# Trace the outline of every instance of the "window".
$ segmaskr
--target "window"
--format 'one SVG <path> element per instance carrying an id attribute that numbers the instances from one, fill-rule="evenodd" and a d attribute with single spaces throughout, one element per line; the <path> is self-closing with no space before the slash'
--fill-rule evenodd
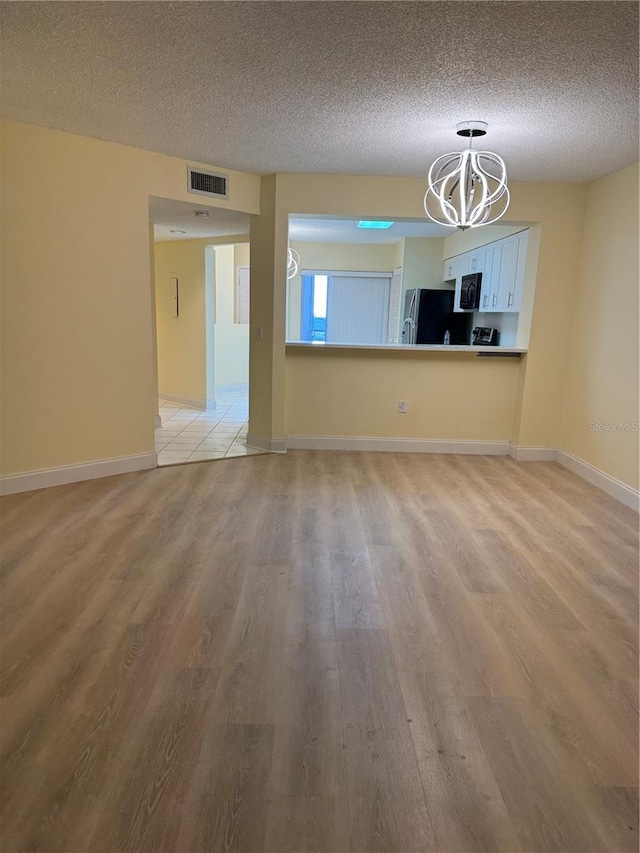
<path id="1" fill-rule="evenodd" d="M 301 279 L 301 307 L 300 340 L 314 342 L 368 344 L 385 344 L 387 335 L 387 319 L 390 295 L 390 276 L 368 273 L 307 274 L 303 272 Z"/>
<path id="2" fill-rule="evenodd" d="M 328 279 L 326 275 L 303 275 L 302 280 L 301 340 L 314 341 L 326 341 L 327 291 Z"/>
<path id="3" fill-rule="evenodd" d="M 235 291 L 234 324 L 249 324 L 249 318 L 250 280 L 250 270 L 249 266 L 236 266 L 236 287 Z"/>

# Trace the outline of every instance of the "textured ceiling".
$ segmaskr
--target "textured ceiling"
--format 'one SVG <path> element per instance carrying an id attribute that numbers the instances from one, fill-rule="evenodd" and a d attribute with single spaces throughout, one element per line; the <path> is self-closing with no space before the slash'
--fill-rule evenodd
<path id="1" fill-rule="evenodd" d="M 616 170 L 638 159 L 638 3 L 631 2 L 275 2 L 2 2 L 2 111 L 7 117 L 249 172 L 316 172 L 424 176 L 435 156 L 461 145 L 453 130 L 459 120 L 479 118 L 490 122 L 485 146 L 505 157 L 512 178 L 527 180 L 587 180 Z"/>
<path id="2" fill-rule="evenodd" d="M 382 244 L 394 244 L 404 237 L 419 237 L 442 238 L 452 234 L 452 229 L 423 220 L 411 220 L 395 221 L 391 227 L 383 230 L 358 228 L 358 220 L 340 219 L 329 217 L 289 216 L 289 239 L 296 241 L 333 243 Z"/>
<path id="3" fill-rule="evenodd" d="M 234 236 L 248 234 L 250 229 L 250 215 L 223 208 L 213 208 L 202 204 L 182 202 L 156 197 L 149 197 L 149 222 L 154 223 L 154 236 L 157 241 L 163 241 L 209 237 Z M 202 217 L 196 216 L 196 211 L 203 211 L 209 215 Z M 182 234 L 171 233 L 175 229 L 186 232 Z"/>

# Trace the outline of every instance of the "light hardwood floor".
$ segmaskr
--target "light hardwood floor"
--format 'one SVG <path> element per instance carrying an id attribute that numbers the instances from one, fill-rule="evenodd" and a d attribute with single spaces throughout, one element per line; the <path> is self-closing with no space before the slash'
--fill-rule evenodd
<path id="1" fill-rule="evenodd" d="M 5 498 L 2 503 L 2 850 L 72 853 L 241 851 L 342 852 L 479 851 L 635 851 L 638 847 L 638 515 L 551 462 L 522 464 L 503 458 L 300 451 L 142 472 Z"/>

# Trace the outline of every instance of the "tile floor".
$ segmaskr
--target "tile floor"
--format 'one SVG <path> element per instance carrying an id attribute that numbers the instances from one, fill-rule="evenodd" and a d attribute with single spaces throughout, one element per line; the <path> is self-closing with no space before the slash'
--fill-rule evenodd
<path id="1" fill-rule="evenodd" d="M 217 407 L 214 411 L 204 411 L 162 399 L 158 402 L 162 426 L 154 432 L 159 466 L 180 463 L 258 454 L 264 451 L 247 447 L 248 388 L 240 386 L 215 391 Z"/>

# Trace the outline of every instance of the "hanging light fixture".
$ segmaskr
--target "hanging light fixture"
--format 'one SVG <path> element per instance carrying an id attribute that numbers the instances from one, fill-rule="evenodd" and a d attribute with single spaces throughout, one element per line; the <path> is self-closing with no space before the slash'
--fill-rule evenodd
<path id="1" fill-rule="evenodd" d="M 464 151 L 445 154 L 435 160 L 429 172 L 428 180 L 429 185 L 424 197 L 424 208 L 427 216 L 436 223 L 464 230 L 490 224 L 502 217 L 508 208 L 510 198 L 508 189 L 505 163 L 499 155 L 486 151 L 476 151 L 472 149 L 473 138 L 486 135 L 488 123 L 481 121 L 465 121 L 457 125 L 457 135 L 469 138 L 469 148 Z"/>
<path id="2" fill-rule="evenodd" d="M 300 264 L 300 254 L 295 250 L 288 247 L 287 254 L 287 279 L 293 278 L 298 272 Z"/>

